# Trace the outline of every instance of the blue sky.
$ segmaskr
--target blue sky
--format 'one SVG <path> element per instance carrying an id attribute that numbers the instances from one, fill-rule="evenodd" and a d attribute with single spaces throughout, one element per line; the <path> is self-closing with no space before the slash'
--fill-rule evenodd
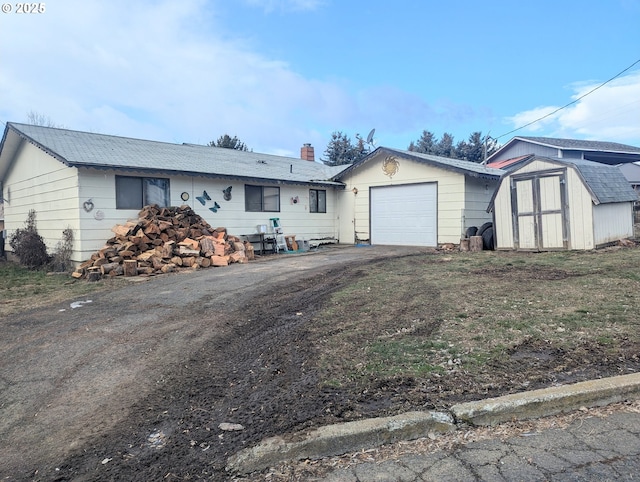
<path id="1" fill-rule="evenodd" d="M 640 18 L 640 0 L 450 1 L 242 0 L 125 0 L 93 1 L 56 0 L 44 2 L 44 13 L 16 14 L 17 3 L 8 3 L 12 11 L 0 14 L 0 121 L 26 122 L 30 111 L 47 116 L 56 124 L 73 129 L 172 142 L 206 143 L 226 133 L 237 136 L 256 152 L 298 156 L 302 143 L 312 142 L 320 159 L 333 131 L 341 131 L 353 139 L 375 128 L 375 144 L 404 149 L 427 129 L 439 137 L 447 131 L 459 142 L 476 130 L 505 142 L 516 134 L 611 141 L 640 146 L 640 61 Z M 632 65 L 619 77 L 549 118 L 513 133 L 509 132 L 577 99 Z"/>

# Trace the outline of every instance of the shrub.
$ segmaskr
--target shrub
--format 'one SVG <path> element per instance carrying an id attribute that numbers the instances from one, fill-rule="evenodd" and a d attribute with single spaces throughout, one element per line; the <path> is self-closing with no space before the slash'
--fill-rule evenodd
<path id="1" fill-rule="evenodd" d="M 74 233 L 72 229 L 68 227 L 62 231 L 62 239 L 57 244 L 52 257 L 49 268 L 52 271 L 63 272 L 72 270 L 74 266 L 71 260 L 71 256 L 73 248 Z"/>
<path id="2" fill-rule="evenodd" d="M 36 210 L 30 210 L 25 224 L 25 228 L 19 228 L 11 235 L 9 242 L 14 254 L 18 257 L 20 264 L 30 269 L 40 268 L 44 266 L 49 262 L 49 258 L 44 240 L 37 232 L 35 219 L 36 217 Z"/>

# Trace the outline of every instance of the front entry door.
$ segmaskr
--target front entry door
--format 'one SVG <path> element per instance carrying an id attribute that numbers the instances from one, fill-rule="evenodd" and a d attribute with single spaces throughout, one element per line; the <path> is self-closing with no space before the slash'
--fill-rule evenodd
<path id="1" fill-rule="evenodd" d="M 517 249 L 528 250 L 545 250 L 568 249 L 568 211 L 566 191 L 566 170 L 557 170 L 518 175 L 512 176 L 512 192 L 514 245 Z"/>

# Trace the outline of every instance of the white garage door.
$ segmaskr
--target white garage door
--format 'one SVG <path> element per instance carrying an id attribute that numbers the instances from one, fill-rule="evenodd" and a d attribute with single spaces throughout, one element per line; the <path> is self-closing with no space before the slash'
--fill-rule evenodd
<path id="1" fill-rule="evenodd" d="M 371 244 L 390 245 L 437 246 L 437 183 L 425 183 L 423 184 L 411 184 L 371 188 Z"/>

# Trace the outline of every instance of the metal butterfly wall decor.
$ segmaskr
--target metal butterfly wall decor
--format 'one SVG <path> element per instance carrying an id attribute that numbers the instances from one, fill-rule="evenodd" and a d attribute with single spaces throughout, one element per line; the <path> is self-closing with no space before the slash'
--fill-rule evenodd
<path id="1" fill-rule="evenodd" d="M 203 206 L 207 203 L 205 202 L 211 200 L 211 198 L 205 190 L 202 196 L 197 196 L 196 198 Z"/>

